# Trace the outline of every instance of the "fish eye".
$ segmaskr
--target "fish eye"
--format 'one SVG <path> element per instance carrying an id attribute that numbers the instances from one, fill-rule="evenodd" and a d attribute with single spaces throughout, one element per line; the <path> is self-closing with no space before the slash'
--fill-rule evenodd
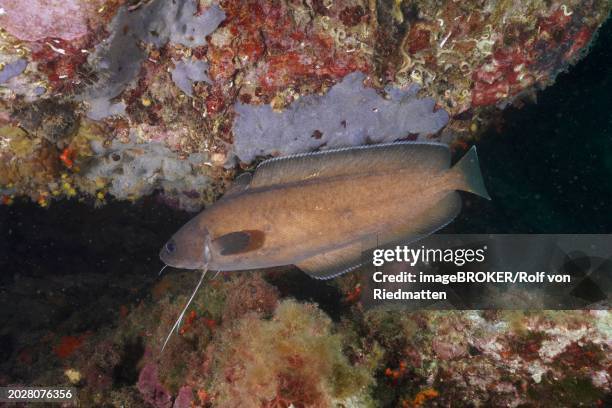
<path id="1" fill-rule="evenodd" d="M 173 240 L 166 242 L 165 248 L 168 253 L 172 253 L 175 252 L 176 248 L 175 242 Z"/>

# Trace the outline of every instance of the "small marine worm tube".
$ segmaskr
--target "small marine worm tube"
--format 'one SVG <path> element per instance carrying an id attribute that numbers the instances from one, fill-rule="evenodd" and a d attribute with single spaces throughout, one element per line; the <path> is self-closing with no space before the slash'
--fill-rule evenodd
<path id="1" fill-rule="evenodd" d="M 561 9 L 563 12 L 564 16 L 571 16 L 573 13 L 574 12 L 568 9 L 567 5 L 563 4 L 562 6 L 561 4 Z"/>
<path id="2" fill-rule="evenodd" d="M 358 47 L 353 43 L 348 43 L 346 46 L 345 51 L 348 53 L 352 53 L 356 51 Z"/>
<path id="3" fill-rule="evenodd" d="M 436 74 L 423 68 L 422 71 L 422 82 L 428 85 L 432 83 L 436 78 Z"/>
<path id="4" fill-rule="evenodd" d="M 440 42 L 439 47 L 442 48 L 443 48 L 446 43 L 452 34 L 453 33 L 452 30 L 443 38 L 444 39 Z"/>
<path id="5" fill-rule="evenodd" d="M 322 26 L 324 30 L 328 30 L 330 26 L 329 23 L 330 19 L 328 16 L 324 16 L 320 18 L 321 22 L 321 26 Z"/>
<path id="6" fill-rule="evenodd" d="M 338 28 L 337 31 L 337 36 L 339 40 L 344 40 L 346 37 L 346 33 L 344 29 Z"/>
<path id="7" fill-rule="evenodd" d="M 492 54 L 493 47 L 495 43 L 494 41 L 486 39 L 482 39 L 482 40 L 477 42 L 477 48 L 481 53 L 485 55 L 489 55 Z"/>

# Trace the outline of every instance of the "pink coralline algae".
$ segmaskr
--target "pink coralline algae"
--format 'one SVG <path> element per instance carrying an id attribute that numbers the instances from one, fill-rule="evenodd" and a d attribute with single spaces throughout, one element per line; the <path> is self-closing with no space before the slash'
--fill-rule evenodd
<path id="1" fill-rule="evenodd" d="M 156 408 L 170 408 L 172 405 L 172 398 L 168 391 L 163 386 L 160 382 L 158 374 L 158 369 L 156 365 L 152 363 L 148 363 L 141 371 L 138 380 L 137 386 L 144 400 Z"/>
<path id="2" fill-rule="evenodd" d="M 173 408 L 190 408 L 193 400 L 193 392 L 190 386 L 183 386 L 179 391 L 178 395 L 174 402 Z"/>
<path id="3" fill-rule="evenodd" d="M 36 41 L 48 38 L 60 38 L 66 40 L 73 40 L 88 34 L 88 15 L 95 7 L 97 1 L 83 0 L 0 0 L 0 25 L 15 37 L 25 41 Z"/>

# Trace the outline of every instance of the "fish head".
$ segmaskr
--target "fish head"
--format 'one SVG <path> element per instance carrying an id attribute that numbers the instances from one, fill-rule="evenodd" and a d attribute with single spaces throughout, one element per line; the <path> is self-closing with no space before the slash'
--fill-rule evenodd
<path id="1" fill-rule="evenodd" d="M 210 234 L 205 227 L 201 227 L 196 217 L 185 225 L 170 238 L 162 248 L 159 255 L 162 262 L 169 266 L 182 269 L 201 269 L 206 268 L 211 259 L 211 243 Z"/>

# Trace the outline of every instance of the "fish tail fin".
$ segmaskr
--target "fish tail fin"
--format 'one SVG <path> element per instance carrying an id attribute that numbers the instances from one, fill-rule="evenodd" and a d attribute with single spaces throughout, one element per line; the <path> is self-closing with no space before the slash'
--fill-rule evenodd
<path id="1" fill-rule="evenodd" d="M 453 167 L 451 171 L 462 176 L 459 183 L 458 189 L 465 191 L 467 191 L 480 196 L 491 201 L 491 198 L 487 191 L 482 175 L 479 164 L 476 148 L 474 145 Z"/>

